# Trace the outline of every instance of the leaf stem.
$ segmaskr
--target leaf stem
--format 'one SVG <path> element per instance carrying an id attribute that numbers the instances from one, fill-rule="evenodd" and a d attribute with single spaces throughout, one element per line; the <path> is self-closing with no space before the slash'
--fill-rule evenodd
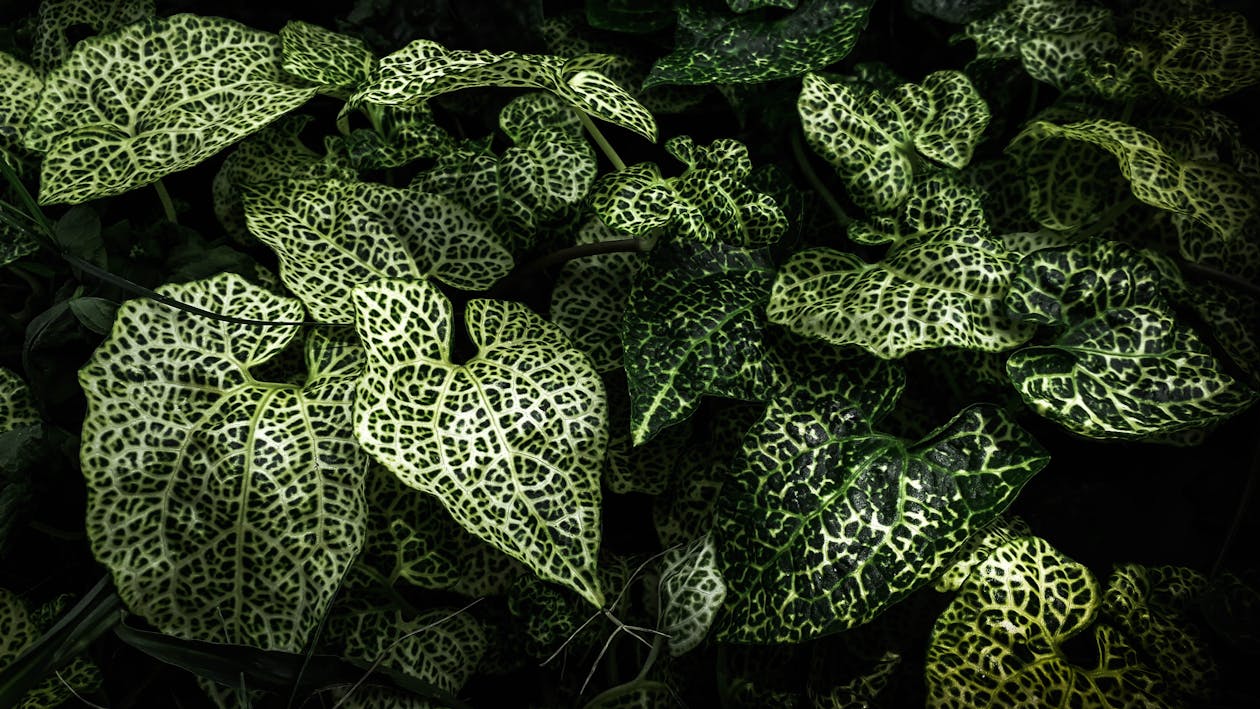
<path id="1" fill-rule="evenodd" d="M 792 131 L 791 138 L 791 146 L 794 157 L 801 171 L 809 182 L 811 186 L 828 207 L 841 228 L 847 227 L 853 220 L 844 210 L 826 187 L 808 162 L 808 157 L 804 151 L 801 140 L 801 135 L 799 131 Z"/>
<path id="2" fill-rule="evenodd" d="M 623 171 L 627 166 L 586 112 L 577 110 L 580 121 L 597 145 L 612 164 L 616 171 Z"/>
<path id="3" fill-rule="evenodd" d="M 1180 262 L 1180 266 L 1185 270 L 1208 279 L 1232 286 L 1253 296 L 1260 297 L 1260 286 L 1238 277 L 1211 267 L 1189 261 L 1184 260 Z"/>
<path id="4" fill-rule="evenodd" d="M 154 184 L 154 186 L 162 205 L 166 219 L 173 224 L 178 224 L 178 217 L 172 200 L 163 182 L 159 179 Z"/>
<path id="5" fill-rule="evenodd" d="M 487 292 L 487 297 L 495 298 L 510 290 L 513 285 L 523 279 L 556 265 L 565 263 L 572 259 L 595 255 L 623 252 L 645 252 L 651 250 L 655 242 L 655 237 L 637 237 L 631 238 L 571 246 L 549 253 L 522 266 L 501 280 Z"/>

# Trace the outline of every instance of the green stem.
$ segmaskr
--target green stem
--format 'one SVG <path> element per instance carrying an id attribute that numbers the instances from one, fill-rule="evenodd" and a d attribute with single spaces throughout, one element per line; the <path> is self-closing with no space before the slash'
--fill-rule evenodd
<path id="1" fill-rule="evenodd" d="M 655 237 L 624 239 L 577 245 L 554 251 L 526 264 L 512 272 L 487 293 L 487 297 L 496 298 L 509 291 L 520 280 L 557 265 L 565 263 L 572 259 L 595 255 L 622 252 L 643 252 L 651 250 L 655 242 Z"/>
<path id="2" fill-rule="evenodd" d="M 166 219 L 173 224 L 178 224 L 177 214 L 172 200 L 163 182 L 160 179 L 154 183 L 154 186 L 162 205 Z"/>
<path id="3" fill-rule="evenodd" d="M 1260 286 L 1228 273 L 1203 265 L 1187 261 L 1181 261 L 1180 265 L 1182 269 L 1199 276 L 1226 284 L 1254 296 L 1260 297 Z"/>
<path id="4" fill-rule="evenodd" d="M 336 127 L 339 133 L 344 136 L 350 136 L 349 114 L 344 109 L 338 116 L 336 120 Z"/>
<path id="5" fill-rule="evenodd" d="M 838 203 L 809 164 L 808 157 L 804 151 L 799 131 L 793 131 L 791 137 L 791 145 L 793 154 L 798 166 L 814 190 L 829 208 L 841 228 L 847 227 L 853 220 Z"/>
<path id="6" fill-rule="evenodd" d="M 658 656 L 661 650 L 664 646 L 668 638 L 663 635 L 658 635 L 654 638 L 652 646 L 643 666 L 635 679 L 637 681 L 646 679 Z"/>
<path id="7" fill-rule="evenodd" d="M 577 112 L 582 124 L 605 155 L 614 167 L 617 172 L 625 169 L 626 165 L 589 116 L 584 111 L 578 110 Z"/>

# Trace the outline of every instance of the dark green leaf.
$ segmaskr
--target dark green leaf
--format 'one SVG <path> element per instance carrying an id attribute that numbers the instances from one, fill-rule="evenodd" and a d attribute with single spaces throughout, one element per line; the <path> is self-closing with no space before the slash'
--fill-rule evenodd
<path id="1" fill-rule="evenodd" d="M 106 335 L 110 332 L 118 306 L 116 302 L 96 297 L 79 297 L 71 300 L 69 304 L 70 310 L 83 326 L 100 335 Z"/>

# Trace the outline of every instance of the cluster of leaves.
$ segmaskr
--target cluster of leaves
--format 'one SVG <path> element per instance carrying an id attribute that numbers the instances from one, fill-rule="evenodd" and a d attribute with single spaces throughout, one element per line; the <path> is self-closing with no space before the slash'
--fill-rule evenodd
<path id="1" fill-rule="evenodd" d="M 872 0 L 584 1 L 567 12 L 520 11 L 534 35 L 492 50 L 459 49 L 442 35 L 452 15 L 365 1 L 329 27 L 293 19 L 273 33 L 217 16 L 161 13 L 147 1 L 46 0 L 0 44 L 1 261 L 12 342 L 0 377 L 0 548 L 19 571 L 0 588 L 0 702 L 52 707 L 72 694 L 123 695 L 85 649 L 108 642 L 190 672 L 219 707 L 333 699 L 340 706 L 463 706 L 508 684 L 539 688 L 514 702 L 542 706 L 804 705 L 1174 706 L 1231 700 L 1229 652 L 1254 657 L 1257 593 L 1244 574 L 1163 564 L 1118 563 L 1105 585 L 1006 510 L 1055 455 L 1038 437 L 1202 446 L 1260 399 L 1260 159 L 1227 107 L 1260 80 L 1260 42 L 1244 16 L 1201 0 L 1103 5 L 1084 0 L 876 3 Z M 966 66 L 894 66 L 865 45 L 874 13 L 954 38 Z M 26 540 L 40 533 L 102 565 L 109 577 L 69 612 L 60 596 L 32 611 L 24 590 L 59 582 Z M 1093 656 L 1072 644 L 1092 634 Z"/>

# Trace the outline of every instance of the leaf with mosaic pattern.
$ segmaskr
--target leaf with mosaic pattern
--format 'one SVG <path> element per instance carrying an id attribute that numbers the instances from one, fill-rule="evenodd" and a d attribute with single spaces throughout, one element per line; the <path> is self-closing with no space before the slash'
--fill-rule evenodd
<path id="1" fill-rule="evenodd" d="M 1117 160 L 1121 171 L 1129 183 L 1134 197 L 1151 206 L 1185 216 L 1208 228 L 1222 240 L 1238 239 L 1260 216 L 1260 198 L 1255 187 L 1231 166 L 1219 162 L 1176 159 L 1151 135 L 1125 123 L 1103 119 L 1096 119 L 1061 125 L 1040 121 L 1030 124 L 1016 140 L 1038 141 L 1058 138 L 1092 144 L 1112 154 Z"/>
<path id="2" fill-rule="evenodd" d="M 745 436 L 743 448 L 719 496 L 716 528 L 720 567 L 729 589 L 718 638 L 738 642 L 774 643 L 799 642 L 862 625 L 937 575 L 972 533 L 990 521 L 1014 500 L 1022 486 L 1049 461 L 1047 454 L 1007 414 L 990 405 L 971 406 L 915 444 L 873 430 L 866 416 L 847 400 L 794 396 L 771 400 L 761 420 Z"/>
<path id="3" fill-rule="evenodd" d="M 609 227 L 634 236 L 643 236 L 656 229 L 669 226 L 674 233 L 705 243 L 720 241 L 735 245 L 756 247 L 775 243 L 787 228 L 787 219 L 771 195 L 754 191 L 747 184 L 753 169 L 746 146 L 732 139 L 718 139 L 707 145 L 698 145 L 689 136 L 678 136 L 666 142 L 666 151 L 688 166 L 678 177 L 664 178 L 655 163 L 641 163 L 601 177 L 590 196 L 591 207 Z"/>
<path id="4" fill-rule="evenodd" d="M 561 270 L 551 294 L 550 320 L 561 328 L 574 344 L 587 353 L 597 371 L 602 373 L 620 368 L 622 364 L 621 322 L 635 275 L 643 266 L 645 255 L 629 251 L 593 255 L 568 261 Z M 595 217 L 583 224 L 577 235 L 575 245 L 589 244 L 624 239 L 626 235 L 615 232 Z"/>
<path id="5" fill-rule="evenodd" d="M 662 429 L 690 417 L 704 394 L 748 400 L 763 400 L 783 377 L 768 340 L 764 307 L 774 275 L 766 253 L 718 244 L 707 246 L 686 242 L 656 245 L 646 266 L 636 277 L 625 312 L 622 334 L 625 364 L 631 397 L 631 429 L 635 445 L 648 440 Z"/>
<path id="6" fill-rule="evenodd" d="M 973 571 L 953 601 L 936 621 L 927 654 L 926 675 L 929 706 L 965 709 L 980 706 L 1024 706 L 1054 695 L 1059 706 L 1123 707 L 1138 706 L 1154 707 L 1167 706 L 1159 676 L 1139 660 L 1137 651 L 1112 627 L 1096 624 L 1103 596 L 1094 575 L 1085 567 L 1069 559 L 1038 537 L 1024 537 L 999 546 Z M 1090 631 L 1097 650 L 1097 665 L 1089 668 L 1073 664 L 1062 647 L 1069 638 Z"/>
<path id="7" fill-rule="evenodd" d="M 81 462 L 88 491 L 87 532 L 96 558 L 110 570 L 124 604 L 163 632 L 181 637 L 296 652 L 302 650 L 362 545 L 366 512 L 363 495 L 366 460 L 352 437 L 350 398 L 362 364 L 362 349 L 348 338 L 312 331 L 306 338 L 307 379 L 302 386 L 257 381 L 251 371 L 280 354 L 298 333 L 297 327 L 256 327 L 195 318 L 152 300 L 138 299 L 120 306 L 113 330 L 78 375 L 89 404 L 82 435 Z M 304 316 L 300 301 L 271 294 L 230 273 L 204 280 L 159 288 L 158 293 L 201 308 L 242 318 L 295 322 Z"/>
<path id="8" fill-rule="evenodd" d="M 976 41 L 978 59 L 1018 59 L 1032 78 L 1065 91 L 1079 81 L 1080 77 L 1118 50 L 1111 11 L 1089 0 L 1013 0 L 997 12 L 967 24 L 961 36 Z"/>
<path id="9" fill-rule="evenodd" d="M 1260 388 L 1260 297 L 1232 287 L 1209 281 L 1191 285 L 1187 299 L 1191 308 L 1202 318 L 1213 337 L 1233 362 L 1246 375 L 1248 383 L 1254 388 Z"/>
<path id="10" fill-rule="evenodd" d="M 948 70 L 929 73 L 920 84 L 903 84 L 885 93 L 866 85 L 833 81 L 818 74 L 806 74 L 797 105 L 806 139 L 812 149 L 834 166 L 855 203 L 868 212 L 888 212 L 897 208 L 909 195 L 922 157 L 958 169 L 967 164 L 989 120 L 989 108 L 963 72 Z"/>
<path id="11" fill-rule="evenodd" d="M 36 18 L 32 56 L 35 66 L 43 73 L 47 73 L 66 60 L 70 54 L 74 44 L 69 36 L 73 30 L 91 29 L 98 34 L 104 34 L 118 30 L 132 23 L 156 16 L 154 0 L 41 0 Z"/>
<path id="12" fill-rule="evenodd" d="M 664 84 L 754 84 L 801 75 L 839 61 L 850 52 L 867 22 L 873 0 L 802 0 L 794 11 L 773 19 L 759 14 L 738 15 L 710 10 L 698 3 L 683 3 L 679 7 L 677 32 L 672 53 L 656 61 L 643 88 Z"/>
<path id="13" fill-rule="evenodd" d="M 120 194 L 193 166 L 307 101 L 316 89 L 294 83 L 282 70 L 279 38 L 226 19 L 183 14 L 132 24 L 115 33 L 82 40 L 68 58 L 46 76 L 44 91 L 25 137 L 27 148 L 43 153 L 39 196 L 41 204 L 74 203 Z"/>
<path id="14" fill-rule="evenodd" d="M 54 601 L 54 607 L 45 606 L 32 611 L 20 597 L 7 589 L 0 587 L 0 672 L 6 670 L 40 639 L 51 623 L 41 622 L 40 616 L 55 615 L 50 613 L 60 602 Z M 99 667 L 82 655 L 73 660 L 26 692 L 14 709 L 47 709 L 61 706 L 73 697 L 94 692 L 99 688 L 102 680 Z"/>
<path id="15" fill-rule="evenodd" d="M 1049 141 L 1038 139 L 1031 133 L 1022 133 L 1007 146 L 1005 153 L 1023 175 L 1028 203 L 1028 216 L 1045 228 L 1057 231 L 1072 231 L 1096 221 L 1110 199 L 1122 196 L 1116 186 L 1124 184 L 1113 162 L 1106 153 L 1088 144 L 1075 141 Z"/>
<path id="16" fill-rule="evenodd" d="M 329 30 L 314 24 L 294 20 L 286 23 L 279 32 L 282 49 L 282 66 L 286 72 L 318 86 L 324 91 L 343 92 L 354 89 L 368 80 L 376 63 L 376 57 L 362 40 Z"/>
<path id="17" fill-rule="evenodd" d="M 591 54 L 568 58 L 512 52 L 496 53 L 485 51 L 450 50 L 431 40 L 419 39 L 380 60 L 371 80 L 349 98 L 348 107 L 364 104 L 408 105 L 452 91 L 477 87 L 535 88 L 549 91 L 571 106 L 588 114 L 636 133 L 650 141 L 656 141 L 656 125 L 652 114 L 626 91 L 599 71 L 614 58 L 608 55 Z"/>
<path id="18" fill-rule="evenodd" d="M 1152 77 L 1157 85 L 1174 99 L 1199 103 L 1211 103 L 1260 82 L 1260 42 L 1244 15 L 1234 12 L 1209 12 L 1175 19 L 1157 34 L 1162 51 L 1152 70 Z"/>
<path id="19" fill-rule="evenodd" d="M 1006 301 L 1013 317 L 1025 322 L 1064 326 L 1052 344 L 1018 350 L 1007 360 L 1007 373 L 1025 401 L 1042 415 L 1078 433 L 1095 438 L 1141 438 L 1211 425 L 1235 415 L 1255 401 L 1257 395 L 1224 372 L 1197 334 L 1179 322 L 1162 298 L 1157 273 L 1136 251 L 1112 242 L 1099 241 L 1071 247 L 1038 251 L 1024 258 Z"/>
<path id="20" fill-rule="evenodd" d="M 711 533 L 696 539 L 685 547 L 678 547 L 668 550 L 662 559 L 659 582 L 660 616 L 657 627 L 669 636 L 670 655 L 677 657 L 693 649 L 701 643 L 707 635 L 721 607 L 726 594 L 726 587 L 718 567 L 716 544 Z"/>
<path id="21" fill-rule="evenodd" d="M 28 153 L 23 144 L 23 137 L 33 113 L 37 108 L 43 83 L 37 71 L 22 61 L 4 52 L 0 52 L 0 79 L 4 82 L 5 90 L 0 96 L 0 160 L 4 160 L 19 174 L 23 174 Z M 0 222 L 0 267 L 34 250 L 32 239 Z M 27 245 L 27 250 L 23 251 L 19 244 Z"/>
<path id="22" fill-rule="evenodd" d="M 933 588 L 940 592 L 956 591 L 960 589 L 975 568 L 986 559 L 997 547 L 1013 540 L 1031 535 L 1031 529 L 1021 517 L 1002 515 L 969 538 L 951 561 L 949 565 L 933 582 Z"/>
<path id="23" fill-rule="evenodd" d="M 1170 687 L 1182 695 L 1186 705 L 1195 705 L 1210 701 L 1216 688 L 1217 668 L 1207 639 L 1197 630 L 1192 621 L 1198 614 L 1200 600 L 1207 590 L 1209 581 L 1203 574 L 1188 568 L 1172 566 L 1144 566 L 1133 562 L 1116 565 L 1109 579 L 1102 603 L 1102 613 L 1116 624 L 1136 646 L 1150 658 Z"/>
<path id="24" fill-rule="evenodd" d="M 503 152 L 498 164 L 499 187 L 503 199 L 513 201 L 535 214 L 540 223 L 550 221 L 581 203 L 595 182 L 597 166 L 594 150 L 584 137 L 581 123 L 576 111 L 551 94 L 533 93 L 517 97 L 503 108 L 499 116 L 499 127 L 515 144 Z"/>
<path id="25" fill-rule="evenodd" d="M 767 308 L 769 320 L 801 335 L 819 338 L 836 345 L 857 345 L 881 358 L 894 359 L 913 351 L 949 346 L 997 352 L 1024 343 L 1033 334 L 1033 326 L 1012 321 L 1003 305 L 1017 261 L 999 242 L 971 229 L 947 229 L 902 246 L 878 264 L 868 264 L 852 254 L 828 249 L 812 249 L 796 253 L 778 272 Z"/>
<path id="26" fill-rule="evenodd" d="M 867 220 L 850 222 L 847 236 L 856 243 L 867 245 L 891 244 L 894 248 L 904 243 L 933 234 L 947 227 L 970 228 L 986 234 L 989 228 L 979 190 L 962 182 L 955 174 L 942 171 L 915 182 L 907 198 L 892 215 L 876 215 Z"/>
<path id="27" fill-rule="evenodd" d="M 457 288 L 476 291 L 488 287 L 511 270 L 514 261 L 490 227 L 461 206 L 441 196 L 409 188 L 396 188 L 381 184 L 331 179 L 303 179 L 246 185 L 243 189 L 246 217 L 251 232 L 279 255 L 281 279 L 303 301 L 314 317 L 322 322 L 349 324 L 355 319 L 350 291 L 356 286 L 382 278 L 433 278 Z"/>
<path id="28" fill-rule="evenodd" d="M 385 170 L 402 166 L 421 158 L 437 158 L 455 150 L 455 139 L 436 123 L 431 109 L 426 102 L 411 106 L 364 106 L 363 111 L 368 114 L 375 128 L 352 129 L 348 135 L 325 136 L 325 144 L 330 153 L 343 153 L 353 167 L 358 170 Z"/>
<path id="29" fill-rule="evenodd" d="M 607 441 L 606 405 L 602 383 L 584 354 L 573 348 L 560 330 L 517 303 L 488 300 L 470 300 L 464 315 L 477 354 L 459 365 L 451 360 L 452 307 L 447 298 L 430 283 L 387 280 L 355 288 L 356 327 L 368 351 L 368 364 L 357 388 L 355 419 L 358 441 L 407 485 L 438 497 L 463 528 L 525 564 L 542 578 L 571 587 L 594 605 L 602 606 L 603 596 L 595 576 L 600 510 L 599 474 Z"/>
<path id="30" fill-rule="evenodd" d="M 416 174 L 408 186 L 416 190 L 441 195 L 466 208 L 483 221 L 491 225 L 512 252 L 517 253 L 532 246 L 536 237 L 539 217 L 523 205 L 505 196 L 500 188 L 500 158 L 490 151 L 487 142 L 463 141 L 448 152 L 437 157 L 432 167 Z"/>

